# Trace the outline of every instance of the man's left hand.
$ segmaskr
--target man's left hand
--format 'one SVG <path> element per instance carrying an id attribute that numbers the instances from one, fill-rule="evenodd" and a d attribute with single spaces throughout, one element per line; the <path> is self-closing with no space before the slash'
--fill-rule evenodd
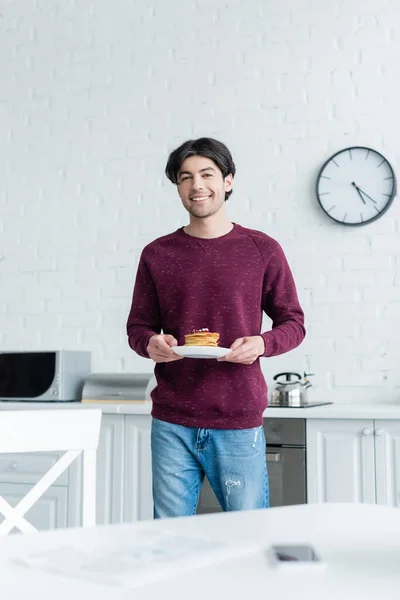
<path id="1" fill-rule="evenodd" d="M 231 351 L 224 357 L 216 359 L 217 361 L 222 362 L 224 361 L 250 365 L 260 356 L 264 354 L 265 350 L 264 339 L 259 335 L 257 336 L 248 336 L 236 339 L 233 343 L 230 348 Z"/>

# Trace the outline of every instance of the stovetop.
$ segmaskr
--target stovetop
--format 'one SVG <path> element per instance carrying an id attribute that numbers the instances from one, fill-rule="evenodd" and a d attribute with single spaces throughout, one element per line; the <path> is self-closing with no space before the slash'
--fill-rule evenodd
<path id="1" fill-rule="evenodd" d="M 297 405 L 291 405 L 275 404 L 269 403 L 268 407 L 273 408 L 305 408 L 314 407 L 333 404 L 333 402 L 315 401 L 313 402 L 309 402 Z"/>

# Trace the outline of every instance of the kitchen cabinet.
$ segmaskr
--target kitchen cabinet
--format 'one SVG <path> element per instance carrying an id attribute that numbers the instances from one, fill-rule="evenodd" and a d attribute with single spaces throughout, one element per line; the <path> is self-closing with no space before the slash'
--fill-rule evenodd
<path id="1" fill-rule="evenodd" d="M 123 519 L 124 458 L 124 417 L 116 414 L 103 414 L 102 419 L 97 456 L 96 481 L 96 524 L 122 523 Z M 82 457 L 79 457 L 69 469 L 68 504 L 68 526 L 82 525 Z"/>
<path id="2" fill-rule="evenodd" d="M 151 432 L 151 418 L 147 415 L 125 415 L 125 443 L 124 486 L 124 521 L 148 520 L 153 518 L 152 485 L 151 460 L 151 444 L 150 440 Z"/>
<path id="3" fill-rule="evenodd" d="M 306 418 L 306 429 L 307 502 L 360 502 L 400 506 L 400 419 L 346 418 Z M 153 519 L 151 460 L 151 417 L 147 414 L 131 414 L 103 413 L 97 460 L 97 524 L 104 524 Z M 78 458 L 27 514 L 27 518 L 38 530 L 81 525 L 82 501 L 82 460 Z M 39 478 L 58 460 L 59 453 L 0 454 L 0 494 L 12 505 L 16 505 Z"/>
<path id="4" fill-rule="evenodd" d="M 62 453 L 56 452 L 38 452 L 36 453 L 12 453 L 0 454 L 0 494 L 11 506 L 15 506 L 23 499 L 33 486 L 57 461 Z M 74 525 L 76 521 L 68 519 L 68 472 L 64 472 L 56 481 L 42 496 L 25 515 L 27 520 L 35 527 L 40 530 L 49 529 Z M 0 514 L 0 523 L 4 520 L 4 516 Z M 12 533 L 18 531 L 13 528 Z"/>
<path id="5" fill-rule="evenodd" d="M 374 431 L 376 462 L 375 470 L 376 474 L 376 499 L 377 503 L 396 507 L 400 506 L 400 421 L 394 420 L 376 420 Z"/>
<path id="6" fill-rule="evenodd" d="M 151 431 L 151 418 L 147 415 L 131 415 L 103 414 L 97 457 L 97 487 L 96 524 L 103 524 L 128 522 L 153 518 L 150 435 Z M 77 519 L 81 522 L 82 480 L 82 461 L 78 460 L 76 469 L 70 468 L 69 524 L 75 523 Z"/>
<path id="7" fill-rule="evenodd" d="M 57 528 L 67 527 L 67 511 L 68 501 L 67 488 L 63 486 L 56 486 L 54 485 L 49 488 L 24 516 L 33 526 L 39 530 L 45 530 Z M 32 485 L 28 484 L 10 483 L 0 483 L 0 495 L 12 506 L 17 505 L 22 498 L 30 491 Z M 0 514 L 0 523 L 4 521 L 4 516 Z M 14 528 L 11 533 L 20 531 Z"/>
<path id="8" fill-rule="evenodd" d="M 119 415 L 111 414 L 103 414 L 99 443 L 97 454 L 97 489 L 96 520 L 98 524 L 119 523 L 123 521 L 123 499 L 124 477 L 124 417 Z"/>
<path id="9" fill-rule="evenodd" d="M 106 524 L 149 519 L 153 518 L 150 438 L 151 420 L 148 415 L 103 414 L 97 456 L 96 524 Z M 65 527 L 81 526 L 82 521 L 82 457 L 79 457 L 49 489 L 27 514 L 27 518 L 38 530 Z M 62 453 L 50 453 L 0 454 L 0 494 L 14 507 L 31 488 L 54 464 Z M 4 519 L 0 514 L 0 523 Z"/>
<path id="10" fill-rule="evenodd" d="M 375 503 L 396 506 L 400 505 L 400 420 L 379 420 L 310 419 L 307 423 L 307 476 L 308 502 L 352 502 Z"/>

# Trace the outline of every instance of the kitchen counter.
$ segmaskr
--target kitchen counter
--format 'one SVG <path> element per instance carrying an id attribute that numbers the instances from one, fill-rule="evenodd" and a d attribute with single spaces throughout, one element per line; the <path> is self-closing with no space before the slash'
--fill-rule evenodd
<path id="1" fill-rule="evenodd" d="M 268 407 L 264 413 L 264 418 L 296 418 L 319 419 L 400 419 L 400 400 L 398 404 L 345 404 L 341 403 L 307 408 L 282 408 Z M 151 414 L 151 402 L 124 404 L 113 401 L 107 403 L 97 403 L 63 402 L 59 403 L 51 402 L 0 402 L 0 410 L 22 410 L 47 409 L 51 408 L 63 410 L 80 407 L 85 408 L 100 408 L 106 414 L 147 415 Z"/>

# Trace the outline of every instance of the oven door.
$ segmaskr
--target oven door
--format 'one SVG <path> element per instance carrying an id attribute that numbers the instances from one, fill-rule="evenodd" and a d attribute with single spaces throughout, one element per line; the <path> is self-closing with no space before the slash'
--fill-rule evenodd
<path id="1" fill-rule="evenodd" d="M 305 448 L 293 447 L 267 446 L 266 458 L 269 482 L 270 498 L 270 506 L 273 507 L 306 503 L 306 460 Z"/>

